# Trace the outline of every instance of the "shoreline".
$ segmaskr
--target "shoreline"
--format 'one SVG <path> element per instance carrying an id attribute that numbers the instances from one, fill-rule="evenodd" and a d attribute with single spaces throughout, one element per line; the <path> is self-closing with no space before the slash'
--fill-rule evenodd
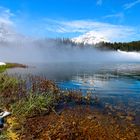
<path id="1" fill-rule="evenodd" d="M 6 69 L 15 68 L 28 68 L 28 66 L 23 64 L 17 63 L 1 62 L 0 63 L 0 73 L 4 72 Z"/>
<path id="2" fill-rule="evenodd" d="M 96 109 L 96 106 L 98 103 L 90 93 L 84 96 L 79 92 L 73 91 L 62 91 L 51 81 L 41 77 L 37 76 L 29 76 L 23 80 L 20 76 L 16 78 L 13 76 L 4 75 L 0 77 L 1 88 L 0 91 L 1 107 L 7 109 L 7 111 L 11 112 L 11 116 L 7 117 L 7 124 L 3 131 L 3 137 L 6 132 L 8 139 L 14 140 L 17 139 L 25 140 L 25 139 L 40 139 L 45 140 L 50 138 L 53 139 L 68 139 L 73 138 L 82 139 L 86 139 L 91 138 L 116 140 L 119 139 L 132 139 L 136 138 L 139 139 L 140 137 L 139 130 L 140 132 L 140 126 L 133 123 L 130 117 L 125 119 L 121 118 L 123 114 L 114 115 L 110 113 L 111 109 L 109 106 L 103 110 Z"/>

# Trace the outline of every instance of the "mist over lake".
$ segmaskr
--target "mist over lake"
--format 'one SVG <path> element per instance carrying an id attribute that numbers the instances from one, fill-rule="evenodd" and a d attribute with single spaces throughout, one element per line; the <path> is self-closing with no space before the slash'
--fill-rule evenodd
<path id="1" fill-rule="evenodd" d="M 140 8 L 140 0 L 121 1 L 89 0 L 37 0 L 21 0 L 21 1 L 1 0 L 0 3 L 0 140 L 140 140 L 140 24 L 140 20 L 139 16 Z"/>
<path id="2" fill-rule="evenodd" d="M 29 74 L 38 75 L 54 81 L 60 89 L 65 91 L 66 90 L 72 91 L 79 90 L 84 94 L 88 91 L 90 91 L 97 96 L 100 100 L 100 104 L 101 108 L 107 105 L 108 104 L 114 107 L 122 105 L 122 110 L 132 110 L 137 112 L 137 117 L 140 112 L 140 107 L 139 109 L 140 104 L 139 100 L 140 96 L 140 74 L 139 76 L 140 70 L 140 63 L 135 61 L 131 62 L 125 61 L 127 62 L 119 61 L 108 62 L 106 61 L 97 61 L 92 63 L 91 61 L 87 62 L 83 61 L 75 62 L 70 61 L 66 62 L 64 59 L 64 61 L 43 63 L 30 63 L 29 68 L 25 69 L 18 68 L 14 69 L 7 70 L 8 73 L 13 75 L 14 74 L 18 74 L 27 75 Z M 140 124 L 139 119 L 136 119 L 136 122 Z"/>
<path id="3" fill-rule="evenodd" d="M 129 102 L 129 100 L 135 101 L 139 96 L 140 88 L 140 79 L 139 75 L 140 71 L 140 52 L 129 52 L 118 50 L 119 51 L 107 50 L 102 50 L 94 46 L 90 47 L 86 45 L 82 48 L 77 45 L 65 44 L 59 44 L 59 46 L 55 40 L 35 40 L 31 41 L 27 40 L 24 42 L 19 47 L 18 43 L 10 44 L 6 44 L 5 46 L 1 46 L 0 56 L 2 61 L 7 62 L 14 62 L 26 64 L 29 66 L 27 69 L 18 68 L 6 70 L 10 74 L 19 74 L 26 75 L 30 74 L 42 76 L 45 76 L 47 79 L 55 81 L 59 88 L 66 90 L 80 90 L 84 93 L 89 90 L 91 90 L 97 94 L 105 105 L 108 102 L 114 105 L 120 102 Z M 139 102 L 140 101 L 136 102 L 136 106 L 139 106 Z"/>
<path id="4" fill-rule="evenodd" d="M 63 42 L 58 44 L 58 42 L 54 40 L 50 40 L 45 39 L 47 40 L 26 40 L 20 43 L 19 41 L 12 42 L 8 42 L 5 44 L 1 44 L 0 47 L 1 51 L 0 52 L 0 57 L 1 61 L 11 62 L 26 63 L 52 63 L 63 62 L 68 63 L 66 62 L 87 63 L 97 64 L 100 63 L 104 63 L 123 62 L 139 62 L 140 60 L 140 53 L 138 52 L 128 52 L 119 50 L 115 51 L 111 50 L 101 50 L 100 47 L 94 45 L 89 47 L 88 45 L 84 45 L 84 47 L 80 47 L 80 45 L 72 45 L 71 43 L 67 44 L 63 43 Z"/>

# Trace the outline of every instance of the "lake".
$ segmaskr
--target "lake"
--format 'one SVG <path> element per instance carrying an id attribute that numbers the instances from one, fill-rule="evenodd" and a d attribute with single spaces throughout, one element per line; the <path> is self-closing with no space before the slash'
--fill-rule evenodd
<path id="1" fill-rule="evenodd" d="M 92 92 L 93 94 L 99 98 L 99 102 L 100 102 L 99 106 L 109 107 L 112 113 L 113 112 L 119 112 L 123 111 L 126 115 L 130 114 L 131 116 L 135 116 L 135 122 L 140 123 L 140 69 L 140 63 L 127 63 L 108 63 L 104 64 L 98 63 L 77 63 L 69 62 L 67 63 L 62 63 L 34 64 L 30 64 L 29 68 L 25 69 L 17 68 L 8 70 L 6 71 L 10 74 L 15 74 L 15 73 L 25 75 L 29 74 L 38 75 L 44 76 L 51 80 L 55 81 L 59 88 L 63 90 L 80 90 L 84 94 L 88 91 Z"/>

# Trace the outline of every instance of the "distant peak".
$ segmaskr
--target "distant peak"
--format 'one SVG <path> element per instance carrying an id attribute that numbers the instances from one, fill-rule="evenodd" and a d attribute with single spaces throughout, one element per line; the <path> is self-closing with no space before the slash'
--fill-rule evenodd
<path id="1" fill-rule="evenodd" d="M 91 31 L 86 33 L 82 35 L 81 35 L 78 37 L 73 38 L 72 41 L 76 43 L 92 44 L 96 44 L 102 42 L 111 42 L 109 40 L 100 34 L 94 31 Z"/>

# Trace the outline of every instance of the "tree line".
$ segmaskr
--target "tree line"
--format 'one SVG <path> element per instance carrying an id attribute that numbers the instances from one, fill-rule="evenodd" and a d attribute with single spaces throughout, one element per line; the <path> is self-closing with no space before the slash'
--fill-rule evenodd
<path id="1" fill-rule="evenodd" d="M 94 47 L 101 50 L 114 50 L 118 51 L 116 50 L 129 51 L 140 51 L 140 41 L 124 42 L 113 42 L 115 43 L 107 42 L 101 42 L 97 44 L 92 44 L 76 43 L 74 42 L 68 38 L 65 38 L 61 39 L 59 38 L 54 41 L 60 46 L 68 46 L 68 45 L 72 47 L 76 47 L 83 48 L 90 47 L 90 48 Z"/>
<path id="2" fill-rule="evenodd" d="M 140 41 L 133 41 L 131 42 L 124 43 L 126 42 L 123 43 L 119 42 L 120 43 L 114 42 L 116 43 L 103 42 L 95 45 L 95 46 L 100 48 L 101 49 L 117 50 L 128 51 L 140 51 Z"/>

